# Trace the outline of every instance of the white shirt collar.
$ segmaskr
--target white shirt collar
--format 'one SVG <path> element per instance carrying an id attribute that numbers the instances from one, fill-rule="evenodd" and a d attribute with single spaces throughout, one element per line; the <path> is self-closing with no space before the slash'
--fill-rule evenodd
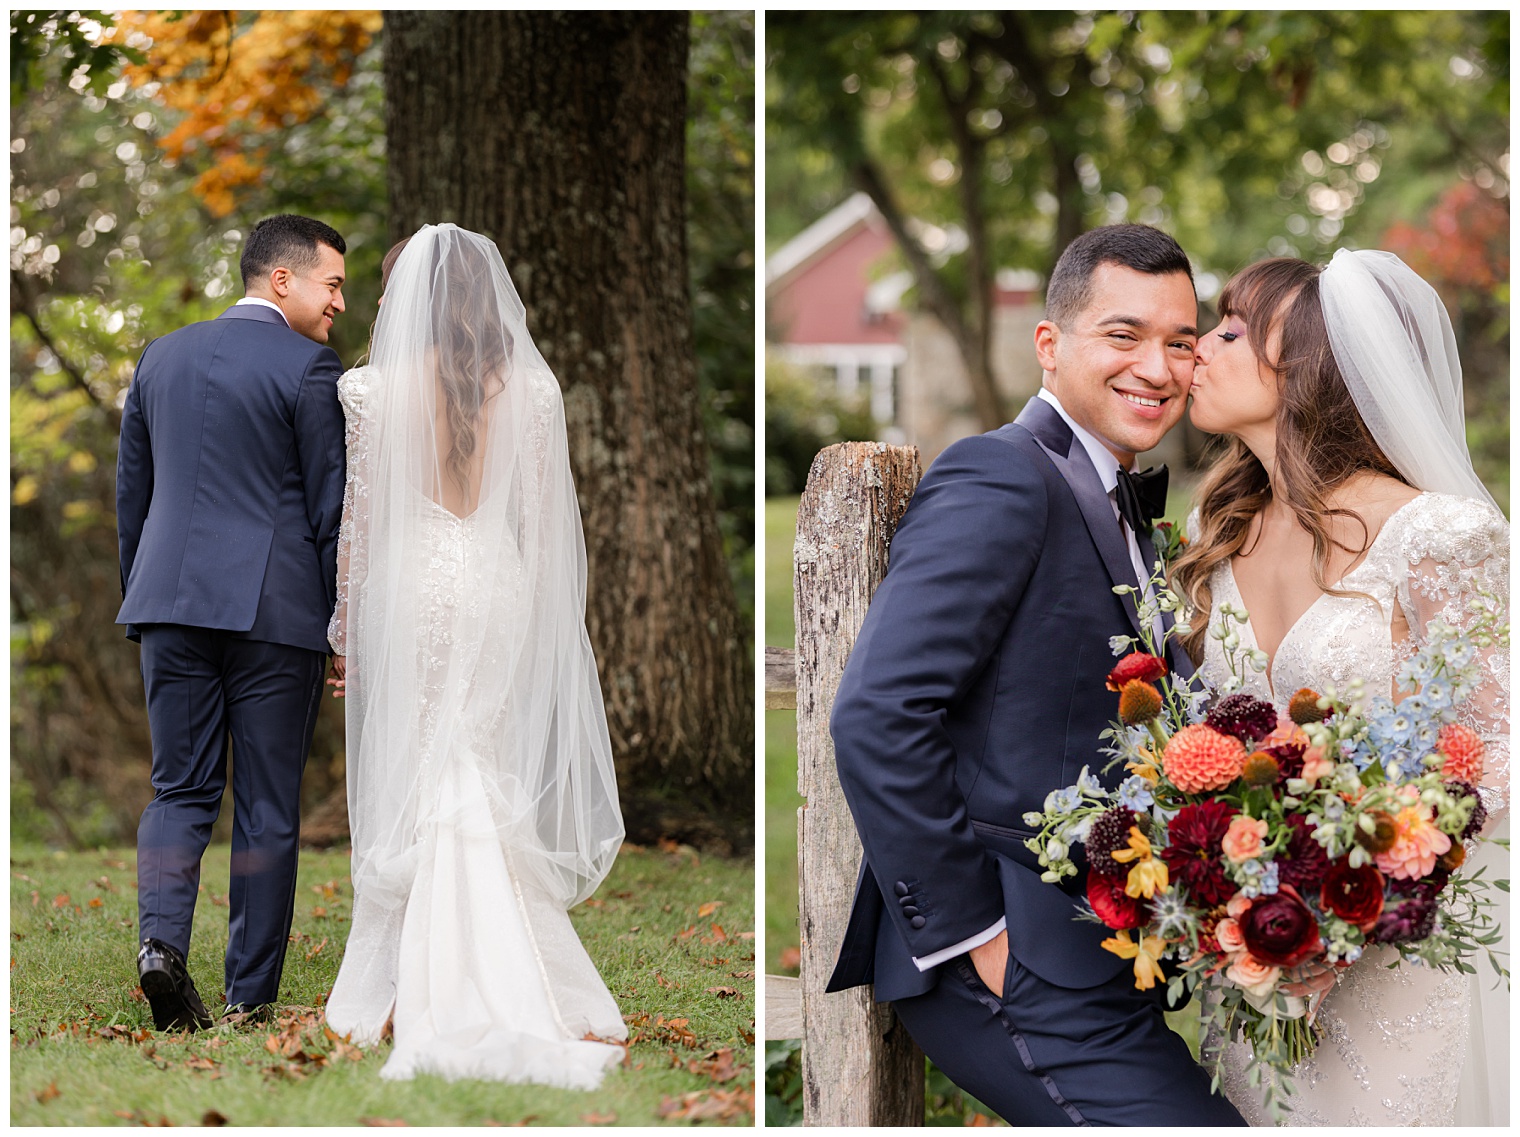
<path id="1" fill-rule="evenodd" d="M 1069 427 L 1088 455 L 1102 483 L 1106 493 L 1112 493 L 1117 486 L 1117 473 L 1120 468 L 1118 460 L 1097 438 L 1071 418 L 1061 405 L 1057 397 L 1049 389 L 1041 387 L 1036 395 L 1053 407 Z"/>
<path id="2" fill-rule="evenodd" d="M 274 303 L 263 298 L 255 297 L 245 297 L 235 302 L 234 306 L 241 305 L 263 305 L 279 313 L 289 327 L 289 322 L 282 310 Z"/>

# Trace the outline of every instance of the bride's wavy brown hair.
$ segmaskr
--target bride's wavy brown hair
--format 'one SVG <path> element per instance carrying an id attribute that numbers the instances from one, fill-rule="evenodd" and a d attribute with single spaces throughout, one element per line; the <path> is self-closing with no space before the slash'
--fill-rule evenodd
<path id="1" fill-rule="evenodd" d="M 447 278 L 434 284 L 445 288 L 451 319 L 441 332 L 437 358 L 438 375 L 445 402 L 445 414 L 450 436 L 450 449 L 444 464 L 449 475 L 466 495 L 469 490 L 469 466 L 478 442 L 478 431 L 484 404 L 504 388 L 511 361 L 512 338 L 495 306 L 490 263 L 485 257 L 462 256 L 451 257 Z M 381 264 L 383 293 L 396 262 L 411 238 L 404 238 L 388 251 Z M 435 255 L 434 272 L 438 272 L 438 259 Z"/>
<path id="2" fill-rule="evenodd" d="M 1319 297 L 1319 267 L 1293 258 L 1273 258 L 1248 266 L 1231 280 L 1220 297 L 1219 317 L 1237 316 L 1245 323 L 1254 354 L 1278 379 L 1279 405 L 1276 418 L 1276 487 L 1300 524 L 1313 538 L 1312 576 L 1320 591 L 1340 597 L 1351 593 L 1331 587 L 1325 576 L 1332 545 L 1359 555 L 1371 539 L 1365 520 L 1353 510 L 1328 507 L 1324 495 L 1360 471 L 1372 471 L 1405 481 L 1373 439 L 1360 416 L 1334 358 Z M 1215 567 L 1244 548 L 1254 518 L 1274 496 L 1265 467 L 1240 439 L 1225 437 L 1221 451 L 1197 490 L 1198 534 L 1172 566 L 1172 581 L 1196 611 L 1184 647 L 1195 661 L 1202 658 L 1212 604 L 1211 575 Z M 1328 519 L 1335 516 L 1351 517 L 1363 528 L 1362 546 L 1355 550 L 1331 537 Z M 1269 358 L 1266 345 L 1273 327 L 1281 330 L 1277 359 Z"/>

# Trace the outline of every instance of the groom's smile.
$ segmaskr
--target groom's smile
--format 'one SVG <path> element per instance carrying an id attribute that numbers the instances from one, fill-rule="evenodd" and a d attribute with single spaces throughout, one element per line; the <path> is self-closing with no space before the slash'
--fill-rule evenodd
<path id="1" fill-rule="evenodd" d="M 1151 449 L 1182 416 L 1192 378 L 1197 337 L 1197 304 L 1191 280 L 1185 273 L 1147 274 L 1118 264 L 1102 263 L 1093 271 L 1085 306 L 1061 328 L 1048 319 L 1039 324 L 1034 338 L 1046 385 L 1071 417 L 1098 438 L 1123 466 L 1130 467 L 1136 454 Z"/>

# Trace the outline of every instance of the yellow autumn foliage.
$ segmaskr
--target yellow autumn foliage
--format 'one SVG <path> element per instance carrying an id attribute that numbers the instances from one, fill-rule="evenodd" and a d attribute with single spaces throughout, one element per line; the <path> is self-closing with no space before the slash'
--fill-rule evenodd
<path id="1" fill-rule="evenodd" d="M 382 27 L 381 12 L 336 10 L 264 11 L 251 13 L 228 11 L 129 11 L 121 14 L 107 39 L 143 50 L 144 62 L 125 66 L 122 74 L 137 88 L 155 84 L 154 98 L 185 116 L 158 142 L 167 157 L 176 161 L 199 152 L 208 153 L 212 163 L 195 182 L 196 192 L 215 215 L 223 216 L 234 208 L 236 189 L 259 182 L 268 148 L 258 144 L 262 135 L 309 120 L 321 110 L 326 90 L 348 84 L 356 59 Z"/>

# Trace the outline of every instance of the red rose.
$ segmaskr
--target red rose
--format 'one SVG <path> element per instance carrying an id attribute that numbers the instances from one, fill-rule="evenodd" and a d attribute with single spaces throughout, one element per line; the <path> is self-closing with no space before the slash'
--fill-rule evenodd
<path id="1" fill-rule="evenodd" d="M 1313 915 L 1291 885 L 1283 884 L 1276 894 L 1257 898 L 1239 920 L 1247 951 L 1260 962 L 1286 968 L 1298 966 L 1321 952 L 1319 930 Z"/>
<path id="2" fill-rule="evenodd" d="M 1135 652 L 1123 658 L 1119 663 L 1107 676 L 1107 686 L 1110 691 L 1120 692 L 1126 683 L 1138 679 L 1150 683 L 1157 682 L 1168 674 L 1167 663 L 1152 655 L 1140 652 Z"/>
<path id="3" fill-rule="evenodd" d="M 1134 929 L 1143 926 L 1147 920 L 1146 907 L 1142 901 L 1129 897 L 1125 891 L 1126 884 L 1123 879 L 1116 880 L 1090 871 L 1087 877 L 1087 895 L 1094 912 L 1110 928 L 1116 930 Z"/>
<path id="4" fill-rule="evenodd" d="M 1383 910 L 1385 881 L 1381 873 L 1371 865 L 1355 868 L 1351 867 L 1348 858 L 1341 858 L 1332 863 L 1321 886 L 1320 901 L 1323 908 L 1365 932 L 1370 931 L 1376 924 Z"/>

